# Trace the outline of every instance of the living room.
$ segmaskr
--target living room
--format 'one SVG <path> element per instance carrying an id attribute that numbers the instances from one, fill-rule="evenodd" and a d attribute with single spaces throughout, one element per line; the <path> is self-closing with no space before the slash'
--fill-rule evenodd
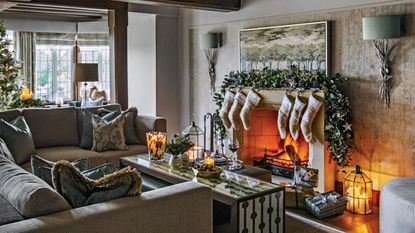
<path id="1" fill-rule="evenodd" d="M 0 6 L 0 77 L 0 209 L 0 232 L 326 232 L 415 232 L 414 215 L 414 155 L 415 131 L 411 115 L 413 111 L 414 35 L 415 2 L 407 0 L 321 1 L 188 0 L 68 1 L 33 0 L 29 1 L 1 1 Z"/>

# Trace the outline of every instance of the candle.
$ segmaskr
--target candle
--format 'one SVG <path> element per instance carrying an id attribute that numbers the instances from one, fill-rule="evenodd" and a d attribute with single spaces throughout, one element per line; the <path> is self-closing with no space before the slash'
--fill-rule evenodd
<path id="1" fill-rule="evenodd" d="M 55 104 L 58 105 L 59 108 L 62 104 L 63 106 L 64 100 L 63 102 L 63 97 L 56 97 Z"/>
<path id="2" fill-rule="evenodd" d="M 20 98 L 23 101 L 25 101 L 33 99 L 33 95 L 34 96 L 32 92 L 26 87 L 24 87 L 22 91 L 22 95 L 21 93 Z"/>
<path id="3" fill-rule="evenodd" d="M 198 158 L 203 159 L 203 155 L 204 151 L 202 146 L 196 145 L 192 147 L 188 152 L 188 154 L 189 160 L 193 161 L 198 159 L 200 159 Z"/>
<path id="4" fill-rule="evenodd" d="M 157 161 L 163 160 L 162 159 L 166 148 L 167 138 L 166 133 L 162 132 L 146 132 L 148 151 L 150 159 L 150 160 Z"/>
<path id="5" fill-rule="evenodd" d="M 204 163 L 207 168 L 211 168 L 214 167 L 215 163 L 215 161 L 213 157 L 207 157 L 204 159 Z"/>
<path id="6" fill-rule="evenodd" d="M 347 189 L 347 193 L 349 200 L 347 206 L 347 210 L 360 214 L 364 214 L 371 213 L 372 211 L 370 207 L 370 198 L 366 193 L 362 192 L 362 188 L 360 186 L 356 186 L 354 187 L 350 187 Z"/>

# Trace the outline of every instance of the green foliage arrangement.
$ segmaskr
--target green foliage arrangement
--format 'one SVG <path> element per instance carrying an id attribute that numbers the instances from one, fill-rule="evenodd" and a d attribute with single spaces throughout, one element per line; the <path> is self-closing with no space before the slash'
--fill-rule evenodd
<path id="1" fill-rule="evenodd" d="M 24 108 L 29 107 L 40 107 L 44 106 L 43 101 L 34 99 L 24 100 L 20 98 L 22 91 L 24 87 L 22 83 L 23 81 L 19 74 L 21 67 L 17 61 L 13 58 L 13 52 L 9 50 L 10 45 L 10 41 L 6 38 L 6 29 L 3 23 L 4 22 L 0 22 L 0 109 Z"/>
<path id="2" fill-rule="evenodd" d="M 226 91 L 229 87 L 249 87 L 258 90 L 284 88 L 301 88 L 308 89 L 315 88 L 322 89 L 325 93 L 325 137 L 332 159 L 340 166 L 344 166 L 349 165 L 351 158 L 351 152 L 353 141 L 352 121 L 350 104 L 348 98 L 338 89 L 336 84 L 348 80 L 337 73 L 333 78 L 326 78 L 325 71 L 302 71 L 293 66 L 289 69 L 276 71 L 266 68 L 259 70 L 252 70 L 248 72 L 231 72 L 225 78 L 219 91 L 214 96 L 214 101 L 217 107 L 213 116 L 215 137 L 224 140 L 226 137 L 226 129 L 219 115 L 219 111 L 222 105 Z"/>
<path id="3" fill-rule="evenodd" d="M 167 144 L 166 148 L 166 152 L 171 154 L 175 156 L 177 156 L 184 153 L 194 146 L 194 143 L 190 141 L 189 137 L 188 135 L 182 136 L 175 134 L 173 138 L 170 143 Z"/>

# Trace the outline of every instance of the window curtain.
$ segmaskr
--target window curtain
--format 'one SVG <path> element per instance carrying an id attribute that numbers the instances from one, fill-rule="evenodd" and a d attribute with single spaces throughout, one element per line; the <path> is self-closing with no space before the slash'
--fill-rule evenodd
<path id="1" fill-rule="evenodd" d="M 75 34 L 55 33 L 36 33 L 36 43 L 39 45 L 64 45 L 75 46 L 75 40 L 76 36 Z M 106 33 L 78 33 L 78 46 L 97 46 L 108 45 L 109 35 Z"/>
<path id="2" fill-rule="evenodd" d="M 20 32 L 16 31 L 14 35 L 15 41 L 16 59 L 21 62 L 22 69 L 21 70 L 21 74 L 25 79 L 26 85 L 30 90 L 34 91 L 35 85 L 35 77 L 36 55 L 36 43 L 35 34 L 32 32 Z"/>

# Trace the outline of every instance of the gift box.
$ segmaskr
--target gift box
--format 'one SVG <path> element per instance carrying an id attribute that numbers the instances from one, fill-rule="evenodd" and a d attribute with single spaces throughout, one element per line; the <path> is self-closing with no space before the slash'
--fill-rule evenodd
<path id="1" fill-rule="evenodd" d="M 311 188 L 317 188 L 318 186 L 318 173 L 319 173 L 318 169 L 296 166 L 294 172 L 294 182 L 296 186 L 301 186 Z"/>
<path id="2" fill-rule="evenodd" d="M 308 210 L 318 218 L 321 219 L 326 218 L 330 216 L 342 214 L 346 208 L 347 204 L 347 199 L 334 191 L 330 191 L 323 193 L 319 194 L 312 197 L 306 198 L 305 202 Z"/>
<path id="3" fill-rule="evenodd" d="M 305 199 L 314 196 L 315 194 L 313 190 L 306 190 L 300 189 L 294 186 L 286 186 L 285 189 L 285 207 L 289 208 L 306 209 L 306 206 Z"/>

